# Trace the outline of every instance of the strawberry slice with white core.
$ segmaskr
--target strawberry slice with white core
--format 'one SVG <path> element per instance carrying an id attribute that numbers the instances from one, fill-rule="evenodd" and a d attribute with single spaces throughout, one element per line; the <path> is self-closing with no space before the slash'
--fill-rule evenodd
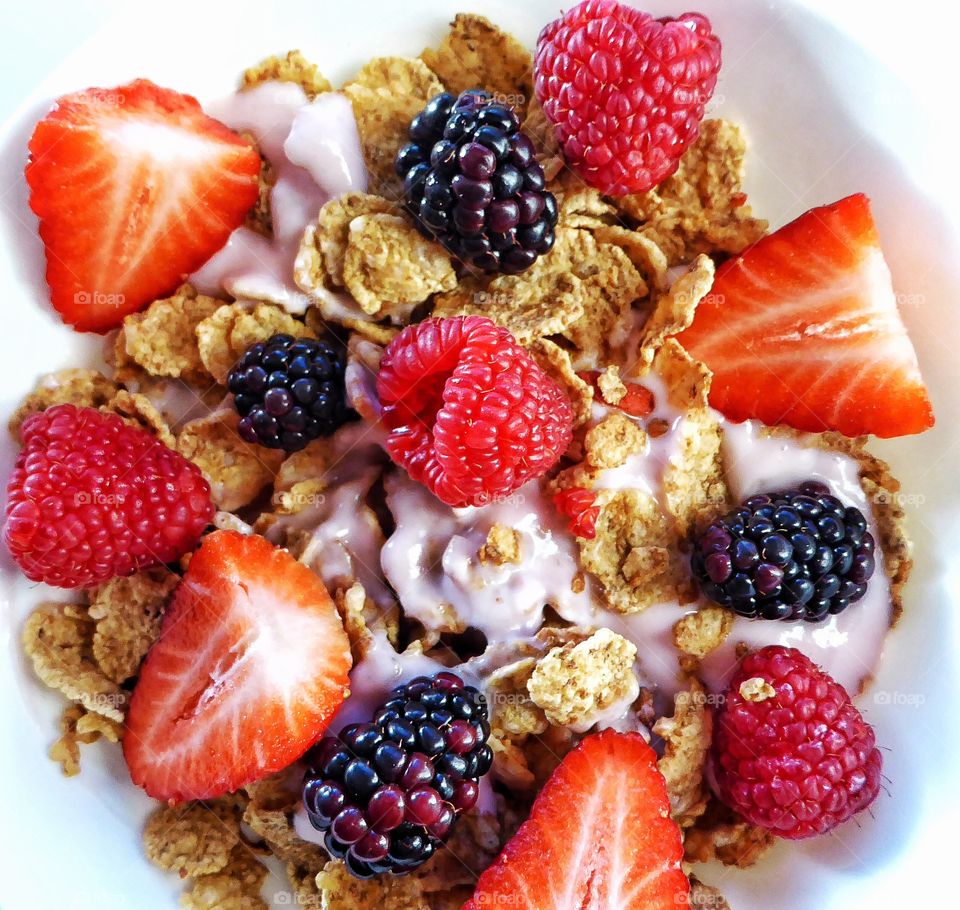
<path id="1" fill-rule="evenodd" d="M 462 910 L 507 906 L 515 910 L 672 910 L 687 905 L 689 882 L 681 868 L 683 849 L 680 830 L 670 817 L 670 808 L 664 780 L 657 767 L 656 755 L 640 734 L 607 730 L 587 737 L 562 760 L 535 800 L 531 813 L 494 863 L 480 876 L 473 896 Z"/>
<path id="2" fill-rule="evenodd" d="M 51 302 L 66 322 L 79 330 L 103 332 L 120 324 L 124 316 L 167 294 L 222 247 L 257 199 L 260 156 L 249 141 L 205 114 L 196 100 L 142 79 L 114 89 L 90 89 L 62 97 L 36 127 L 29 144 L 30 160 L 24 175 L 30 188 L 30 206 L 40 219 L 39 231 L 45 247 Z"/>
<path id="3" fill-rule="evenodd" d="M 770 425 L 784 424 L 805 431 L 833 430 L 848 436 L 868 434 L 891 437 L 922 432 L 934 424 L 931 403 L 919 369 L 917 357 L 899 313 L 891 279 L 866 195 L 858 194 L 811 211 L 753 245 L 740 256 L 720 265 L 711 293 L 699 304 L 692 325 L 676 338 L 691 354 L 713 370 L 710 403 L 735 422 L 754 417 Z"/>
<path id="4" fill-rule="evenodd" d="M 131 700 L 123 749 L 132 779 L 154 797 L 171 802 L 211 798 L 236 789 L 292 764 L 317 740 L 348 693 L 349 643 L 336 609 L 320 579 L 313 572 L 259 536 L 221 530 L 208 535 L 195 553 L 165 615 L 160 636 L 147 656 Z"/>

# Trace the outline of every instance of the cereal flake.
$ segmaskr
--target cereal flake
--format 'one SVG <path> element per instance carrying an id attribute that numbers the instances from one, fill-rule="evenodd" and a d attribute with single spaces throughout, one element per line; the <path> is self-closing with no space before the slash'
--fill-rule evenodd
<path id="1" fill-rule="evenodd" d="M 181 877 L 204 875 L 220 872 L 229 864 L 232 850 L 240 841 L 240 809 L 235 799 L 230 796 L 215 800 L 187 803 L 174 806 L 160 805 L 148 819 L 143 834 L 144 849 L 149 860 L 163 870 L 178 873 Z"/>
<path id="2" fill-rule="evenodd" d="M 241 90 L 248 90 L 266 82 L 275 81 L 292 83 L 301 87 L 308 98 L 312 100 L 318 95 L 332 90 L 331 84 L 319 71 L 318 67 L 304 57 L 299 49 L 290 50 L 285 56 L 271 56 L 250 67 L 243 72 L 240 86 Z"/>
<path id="3" fill-rule="evenodd" d="M 22 443 L 20 432 L 21 427 L 28 417 L 59 404 L 72 404 L 78 407 L 98 408 L 109 402 L 117 393 L 119 386 L 96 370 L 86 369 L 67 369 L 42 376 L 34 389 L 24 400 L 14 413 L 8 424 L 9 432 L 18 443 Z"/>
<path id="4" fill-rule="evenodd" d="M 639 684 L 633 668 L 637 650 L 633 643 L 604 627 L 584 641 L 554 648 L 538 661 L 526 685 L 532 701 L 544 711 L 547 720 L 552 724 L 583 729 L 589 728 L 603 712 L 617 704 L 633 702 L 639 692 Z"/>
<path id="5" fill-rule="evenodd" d="M 665 779 L 673 817 L 681 827 L 688 827 L 706 810 L 707 792 L 703 774 L 712 734 L 712 718 L 707 706 L 706 694 L 699 682 L 693 681 L 689 690 L 680 692 L 674 697 L 674 715 L 659 717 L 652 731 L 665 742 L 664 752 L 657 765 Z"/>

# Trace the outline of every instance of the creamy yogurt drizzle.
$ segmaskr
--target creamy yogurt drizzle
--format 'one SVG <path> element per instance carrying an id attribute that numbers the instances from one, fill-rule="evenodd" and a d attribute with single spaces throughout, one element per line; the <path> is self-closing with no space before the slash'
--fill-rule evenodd
<path id="1" fill-rule="evenodd" d="M 542 625 L 544 605 L 549 603 L 567 621 L 579 624 L 588 622 L 594 613 L 594 597 L 589 581 L 579 593 L 572 589 L 580 571 L 575 542 L 542 492 L 539 481 L 532 481 L 510 496 L 487 506 L 456 509 L 445 506 L 421 485 L 409 479 L 405 473 L 396 470 L 386 480 L 387 502 L 397 526 L 381 552 L 381 565 L 406 614 L 420 621 L 427 629 L 448 628 L 453 624 L 480 629 L 490 641 L 504 641 L 533 634 Z M 498 565 L 480 562 L 479 552 L 495 523 L 517 530 L 520 537 L 521 563 Z"/>
<path id="2" fill-rule="evenodd" d="M 236 131 L 250 133 L 273 168 L 277 179 L 270 193 L 273 239 L 268 239 L 244 225 L 233 231 L 226 245 L 189 279 L 200 292 L 216 296 L 225 291 L 233 297 L 271 301 L 294 313 L 304 313 L 311 300 L 293 284 L 294 261 L 305 229 L 314 220 L 323 204 L 347 191 L 366 191 L 367 179 L 356 124 L 349 99 L 336 92 L 323 93 L 310 103 L 300 87 L 291 83 L 269 82 L 211 104 L 207 112 Z"/>

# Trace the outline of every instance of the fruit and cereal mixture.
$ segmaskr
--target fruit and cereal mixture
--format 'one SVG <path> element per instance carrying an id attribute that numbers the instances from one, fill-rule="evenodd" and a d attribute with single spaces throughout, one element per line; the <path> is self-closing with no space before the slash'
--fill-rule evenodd
<path id="1" fill-rule="evenodd" d="M 704 116 L 722 69 L 722 25 L 693 12 L 662 20 L 612 0 L 585 0 L 545 26 L 532 50 L 479 15 L 458 14 L 442 43 L 415 58 L 377 57 L 337 89 L 298 51 L 266 59 L 243 73 L 235 95 L 209 105 L 142 79 L 107 92 L 91 89 L 60 98 L 32 135 L 26 178 L 45 249 L 51 306 L 76 330 L 104 334 L 107 371 L 73 368 L 42 377 L 9 423 L 23 450 L 10 478 L 2 539 L 27 578 L 71 592 L 38 607 L 23 627 L 23 646 L 38 678 L 66 700 L 51 758 L 75 776 L 86 743 L 119 742 L 132 781 L 158 802 L 142 834 L 147 858 L 183 879 L 186 910 L 256 910 L 272 900 L 334 909 L 470 910 L 503 903 L 530 908 L 728 906 L 718 890 L 692 876 L 691 862 L 753 865 L 777 838 L 794 840 L 827 833 L 868 807 L 881 791 L 882 746 L 854 702 L 877 667 L 885 637 L 899 616 L 911 562 L 893 477 L 865 441 L 925 431 L 934 414 L 895 297 L 866 195 L 829 202 L 771 233 L 743 191 L 747 126 Z"/>

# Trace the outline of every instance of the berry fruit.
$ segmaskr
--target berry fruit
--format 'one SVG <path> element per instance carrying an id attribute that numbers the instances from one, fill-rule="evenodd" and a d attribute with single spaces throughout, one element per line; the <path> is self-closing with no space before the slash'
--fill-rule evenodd
<path id="1" fill-rule="evenodd" d="M 785 424 L 807 432 L 833 430 L 848 436 L 874 434 L 883 438 L 919 433 L 934 425 L 934 415 L 915 352 L 899 313 L 892 282 L 866 196 L 858 194 L 810 211 L 754 244 L 739 257 L 725 261 L 718 269 L 712 291 L 698 306 L 692 324 L 676 338 L 689 352 L 713 371 L 709 403 L 735 422 L 754 417 L 770 425 Z"/>
<path id="2" fill-rule="evenodd" d="M 565 451 L 572 437 L 572 408 L 558 385 L 538 365 L 510 333 L 483 316 L 470 316 L 427 320 L 404 329 L 385 349 L 376 383 L 382 410 L 382 421 L 388 432 L 386 447 L 392 459 L 449 506 L 480 505 L 508 495 L 549 470 Z"/>
<path id="3" fill-rule="evenodd" d="M 713 523 L 699 538 L 691 559 L 693 572 L 707 598 L 747 618 L 820 622 L 862 599 L 875 569 L 875 540 L 860 509 L 845 505 L 820 481 L 806 481 L 798 489 L 752 496 L 738 508 Z"/>
<path id="4" fill-rule="evenodd" d="M 596 522 L 601 510 L 600 506 L 595 506 L 596 494 L 593 490 L 579 487 L 574 487 L 557 492 L 554 496 L 554 503 L 559 513 L 568 518 L 571 532 L 576 536 L 590 541 L 596 537 Z"/>
<path id="5" fill-rule="evenodd" d="M 715 718 L 712 763 L 720 798 L 749 822 L 786 839 L 801 839 L 828 832 L 871 804 L 880 790 L 882 761 L 872 728 L 866 723 L 844 689 L 798 650 L 771 645 L 747 656 L 735 674 Z"/>
<path id="6" fill-rule="evenodd" d="M 351 662 L 349 642 L 335 606 L 318 575 L 260 536 L 218 530 L 207 536 L 194 556 L 164 616 L 160 637 L 147 655 L 131 699 L 123 748 L 132 779 L 152 797 L 169 802 L 212 798 L 235 790 L 291 765 L 324 733 L 327 724 L 347 695 Z"/>
<path id="7" fill-rule="evenodd" d="M 29 579 L 64 588 L 88 587 L 153 566 L 171 562 L 193 549 L 215 514 L 208 484 L 198 468 L 141 428 L 128 425 L 116 415 L 64 403 L 30 417 L 22 426 L 23 447 L 9 480 L 3 538 L 15 561 Z"/>
<path id="8" fill-rule="evenodd" d="M 553 125 L 567 161 L 585 182 L 612 196 L 646 192 L 674 172 L 684 151 L 697 139 L 706 103 L 713 94 L 721 61 L 721 45 L 704 16 L 693 13 L 661 19 L 614 0 L 585 0 L 543 29 L 538 40 L 534 65 L 536 94 L 546 116 Z"/>
<path id="9" fill-rule="evenodd" d="M 241 417 L 238 428 L 241 437 L 249 442 L 290 452 L 302 449 L 312 440 L 332 433 L 347 420 L 350 414 L 347 406 L 344 380 L 345 362 L 343 352 L 327 341 L 277 334 L 265 341 L 251 345 L 228 375 L 228 390 L 234 394 L 234 405 Z"/>
<path id="10" fill-rule="evenodd" d="M 195 99 L 141 79 L 116 88 L 84 90 L 61 97 L 37 125 L 29 143 L 30 161 L 24 174 L 30 189 L 30 207 L 40 220 L 39 231 L 47 254 L 46 276 L 53 306 L 67 323 L 82 331 L 104 332 L 121 324 L 125 316 L 168 294 L 224 245 L 257 199 L 261 159 L 252 143 L 205 114 Z"/>
<path id="11" fill-rule="evenodd" d="M 683 852 L 681 832 L 670 816 L 670 804 L 655 752 L 639 733 L 608 730 L 586 737 L 561 761 L 536 798 L 528 818 L 477 882 L 474 894 L 462 910 L 508 907 L 520 910 L 676 910 L 688 906 L 689 882 L 681 867 Z"/>
<path id="12" fill-rule="evenodd" d="M 440 242 L 466 265 L 483 271 L 515 274 L 525 270 L 553 248 L 558 212 L 555 196 L 545 190 L 545 176 L 530 138 L 519 130 L 518 115 L 483 90 L 464 91 L 458 98 L 445 92 L 433 98 L 411 123 L 409 134 L 411 142 L 400 149 L 395 161 L 396 172 L 404 181 L 405 204 L 423 234 Z"/>
<path id="13" fill-rule="evenodd" d="M 432 678 L 418 677 L 394 690 L 369 723 L 351 725 L 319 742 L 308 757 L 311 766 L 304 780 L 303 802 L 312 825 L 324 833 L 324 843 L 331 856 L 345 860 L 348 870 L 359 879 L 387 872 L 401 875 L 425 863 L 446 839 L 458 816 L 473 807 L 478 798 L 478 779 L 489 771 L 493 754 L 486 741 L 490 731 L 484 695 L 452 673 L 442 672 Z"/>

